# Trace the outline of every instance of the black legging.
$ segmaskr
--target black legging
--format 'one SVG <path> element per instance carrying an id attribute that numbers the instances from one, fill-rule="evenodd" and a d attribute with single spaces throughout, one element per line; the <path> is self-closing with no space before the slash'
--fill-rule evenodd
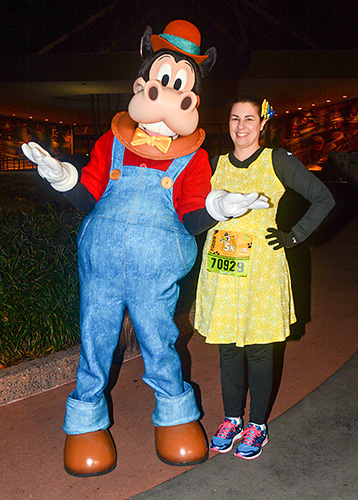
<path id="1" fill-rule="evenodd" d="M 245 371 L 245 351 L 247 356 L 248 368 L 248 383 L 250 391 L 250 412 L 249 421 L 258 424 L 264 424 L 266 421 L 272 388 L 273 372 L 273 343 L 269 344 L 260 344 L 248 345 L 244 347 L 238 347 L 234 344 L 223 344 L 219 345 L 221 374 L 222 394 L 224 406 L 225 416 L 230 417 L 244 416 L 244 409 L 246 392 Z"/>

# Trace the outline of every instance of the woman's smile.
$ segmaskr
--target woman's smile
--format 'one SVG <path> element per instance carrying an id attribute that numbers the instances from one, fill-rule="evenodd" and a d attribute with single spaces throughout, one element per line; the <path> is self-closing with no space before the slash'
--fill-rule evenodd
<path id="1" fill-rule="evenodd" d="M 265 120 L 262 121 L 255 106 L 247 101 L 243 103 L 236 103 L 232 108 L 230 116 L 229 127 L 230 135 L 235 147 L 235 151 L 234 153 L 237 158 L 243 160 L 250 156 L 258 149 L 260 134 L 265 124 Z"/>

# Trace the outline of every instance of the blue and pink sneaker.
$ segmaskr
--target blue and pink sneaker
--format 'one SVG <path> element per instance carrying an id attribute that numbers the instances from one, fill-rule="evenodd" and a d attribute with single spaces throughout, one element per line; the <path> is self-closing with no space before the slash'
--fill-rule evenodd
<path id="1" fill-rule="evenodd" d="M 243 440 L 242 441 L 237 448 L 234 454 L 237 458 L 238 457 L 249 460 L 257 458 L 262 452 L 262 447 L 268 443 L 268 438 L 267 429 L 265 425 L 263 430 L 259 425 L 256 425 L 252 423 L 249 423 L 246 429 L 242 433 Z"/>
<path id="2" fill-rule="evenodd" d="M 219 427 L 217 431 L 211 440 L 210 445 L 210 449 L 217 452 L 222 453 L 229 452 L 232 448 L 235 442 L 241 438 L 243 429 L 242 419 L 238 425 L 235 419 L 226 418 L 223 422 Z"/>

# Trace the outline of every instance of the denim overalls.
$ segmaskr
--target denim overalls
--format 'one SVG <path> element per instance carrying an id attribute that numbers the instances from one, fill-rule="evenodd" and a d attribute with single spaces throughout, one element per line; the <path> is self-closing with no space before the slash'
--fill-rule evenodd
<path id="1" fill-rule="evenodd" d="M 107 385 L 114 351 L 117 345 L 125 308 L 127 308 L 140 346 L 145 368 L 144 381 L 154 389 L 156 402 L 152 418 L 153 424 L 157 426 L 173 426 L 197 420 L 199 415 L 192 387 L 182 379 L 181 362 L 174 345 L 179 333 L 173 319 L 179 292 L 177 281 L 183 278 L 190 270 L 196 260 L 197 250 L 195 238 L 188 233 L 178 217 L 173 205 L 173 189 L 172 185 L 195 153 L 174 160 L 166 172 L 142 166 L 123 166 L 124 147 L 115 137 L 112 152 L 111 174 L 107 188 L 93 210 L 83 221 L 78 238 L 79 268 L 81 295 L 81 349 L 76 388 L 68 397 L 66 404 L 66 415 L 63 429 L 68 434 L 80 434 L 108 428 L 110 424 L 106 400 L 103 392 Z"/>

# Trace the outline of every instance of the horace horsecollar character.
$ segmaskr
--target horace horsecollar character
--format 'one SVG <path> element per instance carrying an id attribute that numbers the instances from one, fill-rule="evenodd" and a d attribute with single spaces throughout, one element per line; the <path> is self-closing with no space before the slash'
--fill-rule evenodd
<path id="1" fill-rule="evenodd" d="M 110 423 L 104 391 L 107 385 L 113 354 L 117 345 L 124 313 L 127 307 L 140 347 L 145 367 L 143 380 L 155 390 L 155 407 L 152 417 L 157 455 L 164 462 L 174 465 L 188 465 L 203 462 L 208 454 L 206 437 L 198 421 L 199 413 L 191 385 L 183 380 L 180 359 L 174 345 L 179 333 L 173 319 L 179 292 L 178 282 L 189 272 L 195 261 L 197 253 L 195 234 L 213 225 L 214 220 L 240 216 L 251 208 L 267 208 L 267 199 L 255 193 L 242 194 L 210 191 L 211 169 L 207 153 L 200 147 L 206 134 L 198 126 L 198 114 L 200 83 L 216 62 L 216 51 L 213 47 L 200 56 L 200 31 L 188 21 L 176 20 L 168 24 L 161 35 L 152 35 L 152 30 L 147 27 L 141 42 L 142 65 L 133 86 L 134 93 L 127 112 L 118 113 L 113 119 L 111 129 L 95 143 L 89 164 L 82 169 L 80 181 L 76 168 L 69 163 L 57 160 L 36 143 L 22 144 L 24 154 L 38 166 L 38 172 L 58 191 L 65 192 L 68 199 L 80 209 L 92 210 L 82 223 L 78 238 L 78 257 L 79 261 L 81 349 L 75 390 L 68 395 L 63 428 L 66 434 L 64 459 L 66 472 L 76 476 L 92 476 L 110 472 L 115 467 L 117 459 L 114 445 L 108 430 Z"/>

